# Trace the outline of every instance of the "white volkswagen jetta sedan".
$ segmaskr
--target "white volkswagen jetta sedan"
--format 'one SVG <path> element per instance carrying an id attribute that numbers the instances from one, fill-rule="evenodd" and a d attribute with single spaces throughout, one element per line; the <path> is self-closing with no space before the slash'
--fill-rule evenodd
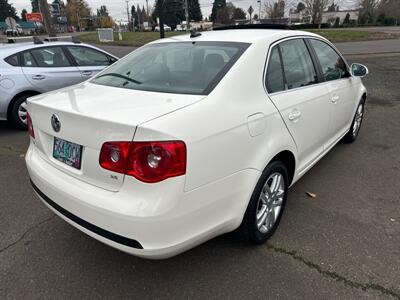
<path id="1" fill-rule="evenodd" d="M 150 258 L 167 258 L 188 249 L 215 236 L 235 230 L 250 243 L 261 244 L 271 236 L 277 227 L 285 206 L 288 189 L 340 140 L 355 141 L 360 129 L 367 92 L 360 78 L 368 73 L 366 67 L 355 63 L 349 67 L 343 57 L 329 41 L 317 35 L 301 31 L 260 29 L 231 29 L 214 31 L 159 40 L 140 48 L 83 84 L 28 98 L 28 124 L 31 142 L 25 158 L 33 187 L 42 201 L 59 216 L 82 231 L 106 244 L 135 255 Z"/>

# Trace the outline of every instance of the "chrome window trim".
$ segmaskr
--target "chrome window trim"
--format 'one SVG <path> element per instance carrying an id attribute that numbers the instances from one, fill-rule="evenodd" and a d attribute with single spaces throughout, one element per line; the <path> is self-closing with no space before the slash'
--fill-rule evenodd
<path id="1" fill-rule="evenodd" d="M 330 81 L 324 81 L 313 84 L 307 86 L 284 90 L 272 93 L 269 93 L 266 86 L 266 78 L 268 66 L 272 50 L 273 47 L 281 43 L 289 40 L 298 39 L 314 39 L 325 43 L 332 47 L 335 52 L 342 58 L 345 64 L 350 75 L 349 78 L 353 77 L 349 71 L 349 66 L 346 60 L 343 56 L 333 44 L 327 40 L 318 37 L 305 35 L 297 35 L 295 36 L 287 37 L 277 40 L 269 45 L 266 59 L 262 78 L 262 82 L 265 93 L 270 97 L 270 96 L 299 90 L 309 88 L 320 85 L 341 80 L 348 80 L 348 78 L 342 78 Z M 311 52 L 309 56 L 312 56 Z"/>

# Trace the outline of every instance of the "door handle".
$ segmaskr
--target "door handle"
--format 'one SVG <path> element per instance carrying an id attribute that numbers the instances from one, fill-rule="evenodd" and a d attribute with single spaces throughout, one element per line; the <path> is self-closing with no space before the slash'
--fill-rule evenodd
<path id="1" fill-rule="evenodd" d="M 301 116 L 301 111 L 297 110 L 299 109 L 295 109 L 289 113 L 288 118 L 291 121 L 297 121 Z"/>
<path id="2" fill-rule="evenodd" d="M 337 95 L 335 95 L 331 97 L 331 102 L 335 104 L 339 101 L 340 97 Z"/>
<path id="3" fill-rule="evenodd" d="M 92 71 L 84 71 L 80 74 L 82 74 L 82 76 L 91 76 L 92 75 Z"/>
<path id="4" fill-rule="evenodd" d="M 42 75 L 36 75 L 32 76 L 32 79 L 35 80 L 42 80 L 46 78 L 46 76 Z"/>

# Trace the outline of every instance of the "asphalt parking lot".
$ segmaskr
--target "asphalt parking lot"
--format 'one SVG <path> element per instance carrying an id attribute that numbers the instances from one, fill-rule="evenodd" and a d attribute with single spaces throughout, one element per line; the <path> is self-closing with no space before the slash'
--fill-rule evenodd
<path id="1" fill-rule="evenodd" d="M 224 298 L 359 299 L 400 299 L 400 84 L 400 54 L 368 56 L 350 56 L 349 61 L 367 64 L 371 73 L 365 80 L 369 93 L 365 120 L 358 140 L 352 145 L 339 144 L 291 189 L 286 210 L 279 228 L 271 240 L 264 246 L 250 247 L 237 242 L 230 234 L 219 237 L 176 257 L 161 261 L 143 260 L 115 250 L 87 236 L 58 218 L 39 201 L 32 191 L 23 160 L 28 142 L 27 133 L 14 130 L 5 122 L 0 122 L 0 299 L 54 299 L 131 298 L 135 299 L 174 298 Z M 316 198 L 307 197 L 306 192 L 316 193 Z"/>

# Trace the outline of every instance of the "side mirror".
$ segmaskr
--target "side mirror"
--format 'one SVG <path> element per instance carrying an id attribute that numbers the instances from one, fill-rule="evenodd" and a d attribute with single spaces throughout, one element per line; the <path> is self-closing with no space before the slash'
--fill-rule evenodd
<path id="1" fill-rule="evenodd" d="M 361 64 L 355 63 L 354 62 L 351 66 L 351 74 L 354 76 L 363 78 L 364 77 L 369 73 L 369 71 L 367 67 Z"/>

